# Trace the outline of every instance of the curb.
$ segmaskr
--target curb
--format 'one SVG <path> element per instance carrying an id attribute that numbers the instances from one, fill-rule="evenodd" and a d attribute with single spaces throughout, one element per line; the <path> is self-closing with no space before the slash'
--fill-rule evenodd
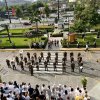
<path id="1" fill-rule="evenodd" d="M 87 49 L 85 48 L 61 48 L 57 50 L 53 50 L 49 49 L 51 50 L 41 49 L 23 49 L 23 47 L 22 50 L 26 51 L 85 51 Z M 21 49 L 0 49 L 0 51 L 17 51 L 21 50 Z M 100 48 L 90 48 L 89 51 L 100 51 Z"/>

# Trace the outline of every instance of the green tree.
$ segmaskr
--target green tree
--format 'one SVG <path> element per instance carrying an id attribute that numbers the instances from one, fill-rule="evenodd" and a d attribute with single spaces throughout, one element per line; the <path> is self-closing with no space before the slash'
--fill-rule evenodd
<path id="1" fill-rule="evenodd" d="M 19 6 L 16 10 L 16 16 L 20 18 L 21 17 L 23 17 L 23 13 L 21 8 Z"/>
<path id="2" fill-rule="evenodd" d="M 74 13 L 75 13 L 74 17 L 75 19 L 73 27 L 74 27 L 75 31 L 82 32 L 83 32 L 88 30 L 88 32 L 91 28 L 99 23 L 100 23 L 100 16 L 97 11 L 98 9 L 98 5 L 97 5 L 92 2 L 94 0 L 89 1 L 91 0 L 78 0 L 78 2 L 75 8 Z"/>
<path id="3" fill-rule="evenodd" d="M 45 11 L 46 19 L 49 18 L 50 10 L 49 6 L 46 4 L 45 3 L 44 13 Z M 48 21 L 48 20 L 47 19 L 47 21 Z"/>
<path id="4" fill-rule="evenodd" d="M 38 34 L 38 22 L 41 22 L 41 19 L 39 15 L 39 11 L 38 10 L 36 11 L 31 13 L 30 17 L 29 18 L 31 23 L 35 22 L 36 26 L 36 31 Z"/>

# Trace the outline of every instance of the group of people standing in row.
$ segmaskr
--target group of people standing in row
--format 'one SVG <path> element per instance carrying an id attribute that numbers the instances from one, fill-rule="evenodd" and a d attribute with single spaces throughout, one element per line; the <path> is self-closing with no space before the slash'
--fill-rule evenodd
<path id="1" fill-rule="evenodd" d="M 48 49 L 52 49 L 52 46 L 59 47 L 59 40 L 51 40 L 53 41 L 48 41 Z"/>
<path id="2" fill-rule="evenodd" d="M 16 70 L 16 66 L 20 66 L 21 70 L 25 70 L 25 66 L 27 66 L 29 69 L 30 74 L 33 75 L 34 70 L 32 69 L 36 68 L 38 72 L 39 70 L 40 72 L 40 64 L 43 64 L 44 66 L 44 70 L 47 71 L 49 70 L 48 67 L 49 64 L 50 66 L 51 62 L 52 57 L 51 59 L 51 54 L 52 53 L 48 52 L 46 57 L 45 59 L 44 54 L 42 51 L 38 57 L 37 54 L 38 53 L 33 53 L 32 57 L 31 55 L 28 51 L 27 54 L 27 58 L 26 56 L 24 57 L 23 53 L 20 53 L 19 56 L 15 56 L 13 59 L 13 60 L 6 59 L 6 61 L 8 68 L 11 68 L 12 66 L 13 70 Z M 62 62 L 61 60 L 62 66 L 62 72 L 66 72 L 67 64 L 67 59 L 68 57 L 67 52 L 64 52 L 63 55 Z M 79 72 L 82 72 L 83 68 L 83 63 L 81 53 L 78 53 L 77 58 L 77 60 L 79 68 Z M 59 52 L 55 52 L 55 57 L 53 63 L 53 65 L 52 65 L 54 69 L 54 71 L 57 71 L 57 65 L 60 65 L 58 64 L 60 59 L 59 60 L 58 53 Z M 72 52 L 70 52 L 70 58 L 71 66 L 70 64 L 71 68 L 71 71 L 74 72 L 75 68 L 74 53 Z"/>

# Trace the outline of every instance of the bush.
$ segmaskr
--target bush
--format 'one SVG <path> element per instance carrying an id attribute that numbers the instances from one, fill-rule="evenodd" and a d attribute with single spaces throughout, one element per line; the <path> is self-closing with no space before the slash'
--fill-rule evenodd
<path id="1" fill-rule="evenodd" d="M 57 34 L 51 34 L 52 37 L 63 37 L 63 33 L 59 33 Z"/>
<path id="2" fill-rule="evenodd" d="M 42 35 L 41 40 L 45 40 L 47 38 L 43 36 Z"/>
<path id="3" fill-rule="evenodd" d="M 81 81 L 81 82 L 83 86 L 83 88 L 86 88 L 87 83 L 87 79 L 85 78 L 84 77 Z"/>

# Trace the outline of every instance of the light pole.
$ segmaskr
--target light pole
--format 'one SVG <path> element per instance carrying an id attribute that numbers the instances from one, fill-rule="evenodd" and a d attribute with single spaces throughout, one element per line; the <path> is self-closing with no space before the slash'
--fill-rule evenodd
<path id="1" fill-rule="evenodd" d="M 10 43 L 12 43 L 10 36 L 9 31 L 8 25 L 5 25 L 5 29 L 7 30 L 8 36 Z"/>
<path id="2" fill-rule="evenodd" d="M 11 24 L 11 18 L 10 17 L 8 5 L 6 0 L 5 0 L 6 8 L 8 16 L 8 18 Z"/>
<path id="3" fill-rule="evenodd" d="M 59 0 L 58 1 L 58 21 L 59 19 Z"/>

